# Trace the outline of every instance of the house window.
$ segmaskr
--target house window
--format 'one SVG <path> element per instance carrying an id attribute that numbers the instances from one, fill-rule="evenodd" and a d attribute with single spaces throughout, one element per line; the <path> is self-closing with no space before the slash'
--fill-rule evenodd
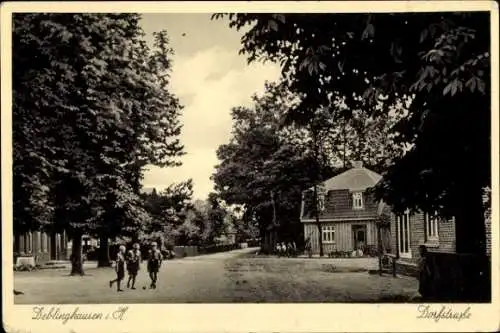
<path id="1" fill-rule="evenodd" d="M 438 241 L 439 237 L 438 228 L 438 221 L 439 219 L 436 213 L 432 215 L 427 213 L 424 215 L 425 229 L 426 241 Z"/>
<path id="2" fill-rule="evenodd" d="M 356 209 L 362 209 L 363 207 L 363 199 L 362 192 L 357 192 L 353 193 L 353 208 Z"/>
<path id="3" fill-rule="evenodd" d="M 328 244 L 335 243 L 335 227 L 333 226 L 323 226 L 322 231 L 322 241 L 324 244 Z"/>
<path id="4" fill-rule="evenodd" d="M 411 258 L 410 235 L 410 215 L 408 211 L 403 214 L 397 217 L 397 230 L 398 250 L 400 257 L 405 258 Z"/>

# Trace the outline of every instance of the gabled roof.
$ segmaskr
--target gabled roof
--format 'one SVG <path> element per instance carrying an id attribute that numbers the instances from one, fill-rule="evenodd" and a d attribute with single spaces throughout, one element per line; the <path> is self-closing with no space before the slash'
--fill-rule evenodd
<path id="1" fill-rule="evenodd" d="M 323 182 L 322 185 L 326 191 L 333 190 L 347 189 L 353 191 L 364 190 L 372 187 L 376 185 L 382 178 L 382 176 L 368 169 L 362 167 L 360 168 L 353 168 L 342 173 Z"/>

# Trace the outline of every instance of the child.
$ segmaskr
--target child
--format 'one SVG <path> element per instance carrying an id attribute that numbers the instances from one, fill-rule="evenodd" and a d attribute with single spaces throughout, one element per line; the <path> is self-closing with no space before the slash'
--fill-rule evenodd
<path id="1" fill-rule="evenodd" d="M 286 255 L 287 257 L 291 257 L 292 255 L 292 246 L 290 242 L 288 242 L 285 244 L 286 248 Z"/>
<path id="2" fill-rule="evenodd" d="M 115 270 L 117 275 L 116 279 L 109 281 L 109 285 L 111 289 L 113 283 L 117 282 L 117 292 L 121 292 L 124 291 L 120 288 L 120 284 L 124 277 L 125 271 L 124 273 L 125 267 L 125 253 L 126 249 L 124 245 L 120 245 L 116 261 Z"/>
<path id="3" fill-rule="evenodd" d="M 160 251 L 157 247 L 157 243 L 156 242 L 152 242 L 151 247 L 152 245 L 152 248 L 149 252 L 148 261 L 147 265 L 150 278 L 151 278 L 151 282 L 150 289 L 156 289 L 157 277 L 158 272 L 161 265 L 162 259 L 162 255 Z"/>
<path id="4" fill-rule="evenodd" d="M 278 256 L 281 256 L 281 248 L 280 243 L 276 243 L 275 247 L 275 251 Z"/>
<path id="5" fill-rule="evenodd" d="M 136 279 L 138 272 L 140 268 L 141 258 L 140 246 L 137 242 L 133 245 L 133 249 L 128 252 L 127 261 L 127 268 L 129 277 L 128 280 L 127 284 L 127 288 L 136 289 L 135 286 Z"/>

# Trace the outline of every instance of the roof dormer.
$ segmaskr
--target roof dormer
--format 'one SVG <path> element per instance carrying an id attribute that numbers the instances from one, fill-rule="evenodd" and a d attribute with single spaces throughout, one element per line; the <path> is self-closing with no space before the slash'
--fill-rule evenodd
<path id="1" fill-rule="evenodd" d="M 357 191 L 352 193 L 352 206 L 354 210 L 357 210 L 364 209 L 363 193 L 361 191 Z"/>

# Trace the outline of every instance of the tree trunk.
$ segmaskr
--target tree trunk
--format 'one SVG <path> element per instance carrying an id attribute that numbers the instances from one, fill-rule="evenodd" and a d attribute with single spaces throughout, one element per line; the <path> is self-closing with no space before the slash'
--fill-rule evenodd
<path id="1" fill-rule="evenodd" d="M 464 186 L 463 190 L 459 192 L 458 203 L 457 207 L 458 213 L 455 217 L 456 239 L 456 253 L 466 253 L 480 255 L 485 255 L 486 251 L 486 236 L 484 212 L 481 188 L 472 183 L 468 185 Z"/>
<path id="2" fill-rule="evenodd" d="M 319 248 L 320 254 L 319 252 L 320 258 L 324 256 L 323 246 L 322 235 L 322 228 L 321 224 L 319 220 L 318 195 L 317 185 L 315 183 L 314 187 L 314 191 L 315 209 L 315 217 L 316 223 L 318 230 L 319 235 L 318 238 L 319 244 Z"/>
<path id="3" fill-rule="evenodd" d="M 346 161 L 346 147 L 347 143 L 346 132 L 346 122 L 344 119 L 343 126 L 343 161 L 343 168 L 345 169 L 347 164 Z"/>
<path id="4" fill-rule="evenodd" d="M 466 183 L 455 189 L 457 195 L 455 199 L 455 224 L 456 254 L 451 258 L 455 262 L 445 261 L 433 266 L 437 271 L 439 278 L 434 282 L 433 291 L 430 295 L 436 299 L 451 300 L 461 302 L 491 301 L 491 261 L 486 255 L 486 243 L 484 211 L 481 188 L 474 183 L 474 179 L 467 179 Z M 437 255 L 434 260 L 438 259 Z M 450 223 L 445 221 L 442 223 Z"/>
<path id="5" fill-rule="evenodd" d="M 382 275 L 382 259 L 383 253 L 382 246 L 381 233 L 381 229 L 380 225 L 376 225 L 377 233 L 377 241 L 378 245 L 377 249 L 378 251 L 379 267 L 379 274 Z"/>
<path id="6" fill-rule="evenodd" d="M 266 253 L 267 249 L 267 241 L 264 227 L 261 222 L 260 224 L 259 222 L 259 232 L 260 244 L 261 252 Z"/>
<path id="7" fill-rule="evenodd" d="M 71 267 L 71 271 L 70 275 L 84 275 L 83 267 L 82 254 L 82 233 L 78 231 L 73 234 L 72 241 Z"/>
<path id="8" fill-rule="evenodd" d="M 272 237 L 272 241 L 270 245 L 271 246 L 271 250 L 275 248 L 276 246 L 277 241 L 276 227 L 277 223 L 275 222 L 277 221 L 276 212 L 275 199 L 274 192 L 271 192 L 271 196 L 272 208 L 273 209 L 272 214 L 273 212 L 272 219 L 272 224 L 273 228 L 272 229 L 272 233 L 274 237 Z"/>
<path id="9" fill-rule="evenodd" d="M 319 143 L 318 141 L 319 131 L 313 127 L 311 130 L 313 141 L 313 146 L 315 169 L 314 196 L 315 210 L 314 208 L 316 224 L 318 229 L 319 235 L 318 239 L 319 243 L 320 257 L 324 256 L 322 237 L 322 227 L 319 220 L 319 211 L 318 188 L 318 181 L 320 181 L 322 177 L 321 172 L 322 165 L 320 165 L 319 156 Z"/>
<path id="10" fill-rule="evenodd" d="M 109 239 L 107 236 L 101 235 L 100 238 L 100 246 L 98 256 L 98 267 L 110 267 L 111 263 L 109 253 Z"/>

